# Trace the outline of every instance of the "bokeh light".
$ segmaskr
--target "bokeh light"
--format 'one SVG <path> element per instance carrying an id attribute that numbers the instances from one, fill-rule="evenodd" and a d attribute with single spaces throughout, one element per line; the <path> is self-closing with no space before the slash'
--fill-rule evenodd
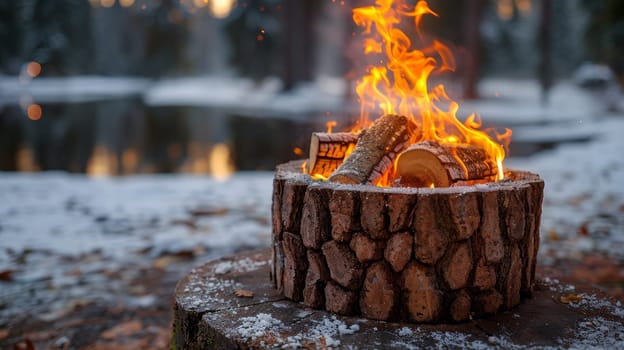
<path id="1" fill-rule="evenodd" d="M 115 3 L 115 0 L 101 0 L 100 3 L 102 7 L 108 8 L 112 7 Z"/>
<path id="2" fill-rule="evenodd" d="M 135 4 L 135 0 L 119 0 L 120 5 L 123 7 L 130 7 Z"/>
<path id="3" fill-rule="evenodd" d="M 40 105 L 38 104 L 32 104 L 28 106 L 26 111 L 27 113 L 28 118 L 34 121 L 41 119 L 42 115 L 42 109 Z"/>
<path id="4" fill-rule="evenodd" d="M 35 78 L 36 77 L 41 73 L 42 69 L 41 65 L 37 62 L 33 61 L 34 62 L 29 62 L 26 67 L 26 72 L 31 78 Z"/>
<path id="5" fill-rule="evenodd" d="M 228 16 L 231 12 L 233 8 L 236 4 L 236 0 L 211 0 L 209 3 L 210 10 L 214 17 L 219 18 L 224 18 Z"/>
<path id="6" fill-rule="evenodd" d="M 194 0 L 194 5 L 199 8 L 204 7 L 208 4 L 208 0 Z"/>

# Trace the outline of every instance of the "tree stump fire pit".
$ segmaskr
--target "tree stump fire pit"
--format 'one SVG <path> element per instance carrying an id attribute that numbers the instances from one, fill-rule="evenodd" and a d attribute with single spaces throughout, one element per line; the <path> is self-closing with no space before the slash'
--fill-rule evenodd
<path id="1" fill-rule="evenodd" d="M 505 180 L 474 185 L 443 188 L 383 188 L 367 185 L 349 185 L 315 180 L 301 172 L 303 161 L 295 161 L 278 166 L 273 187 L 272 226 L 273 263 L 271 277 L 275 288 L 287 298 L 317 309 L 322 309 L 342 315 L 357 315 L 378 320 L 433 323 L 465 320 L 516 306 L 533 291 L 539 238 L 543 182 L 537 175 L 521 171 L 508 171 Z"/>

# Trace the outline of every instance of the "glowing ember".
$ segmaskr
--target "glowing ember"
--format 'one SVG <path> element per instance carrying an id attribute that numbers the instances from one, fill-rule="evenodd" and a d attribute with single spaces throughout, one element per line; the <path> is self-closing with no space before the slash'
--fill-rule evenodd
<path id="1" fill-rule="evenodd" d="M 371 116 L 376 117 L 385 114 L 401 115 L 410 118 L 418 125 L 422 135 L 412 134 L 411 143 L 430 140 L 445 144 L 469 145 L 486 151 L 486 160 L 497 164 L 497 177 L 499 181 L 504 178 L 503 165 L 505 154 L 504 148 L 508 143 L 511 136 L 510 129 L 491 138 L 485 131 L 479 130 L 481 123 L 479 117 L 473 114 L 463 123 L 456 118 L 458 104 L 448 96 L 443 85 L 429 86 L 430 74 L 454 70 L 455 60 L 448 47 L 436 40 L 427 43 L 419 28 L 424 15 L 438 15 L 428 7 L 427 1 L 420 1 L 414 6 L 408 5 L 405 0 L 376 0 L 375 5 L 356 8 L 352 11 L 355 24 L 364 28 L 364 54 L 372 57 L 381 64 L 368 67 L 366 73 L 359 81 L 356 87 L 361 109 L 359 122 L 354 126 L 353 131 L 365 129 L 372 123 Z M 411 36 L 401 30 L 406 24 L 415 25 L 414 37 L 418 40 L 416 46 L 412 42 Z M 376 185 L 387 186 L 392 174 L 386 174 Z M 458 160 L 465 169 L 463 160 Z"/>

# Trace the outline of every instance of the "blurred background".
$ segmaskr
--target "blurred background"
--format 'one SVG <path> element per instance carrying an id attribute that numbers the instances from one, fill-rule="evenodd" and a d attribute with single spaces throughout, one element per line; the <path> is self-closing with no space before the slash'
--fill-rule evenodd
<path id="1" fill-rule="evenodd" d="M 246 250 L 270 246 L 273 170 L 277 164 L 307 155 L 311 132 L 325 130 L 327 121 L 337 121 L 336 130 L 350 126 L 359 111 L 353 87 L 365 68 L 360 32 L 350 19 L 353 7 L 374 4 L 369 0 L 0 0 L 0 349 L 170 349 L 173 292 L 177 282 L 194 267 L 209 260 Z M 423 33 L 450 46 L 457 59 L 457 70 L 451 74 L 435 75 L 431 80 L 444 83 L 450 96 L 460 103 L 459 118 L 478 112 L 485 126 L 514 130 L 505 166 L 537 172 L 545 182 L 538 275 L 553 283 L 590 284 L 624 303 L 624 156 L 624 99 L 620 88 L 624 80 L 624 0 L 429 0 L 429 6 L 440 15 L 423 20 Z M 598 348 L 622 348 L 622 344 L 600 333 Z M 609 314 L 624 315 L 621 304 L 603 304 L 615 308 Z M 570 331 L 582 338 L 587 333 Z"/>
<path id="2" fill-rule="evenodd" d="M 277 164 L 307 152 L 310 131 L 322 129 L 329 119 L 347 124 L 357 111 L 353 96 L 353 80 L 358 76 L 357 63 L 361 53 L 350 9 L 367 1 L 199 0 L 20 0 L 0 3 L 0 170 L 19 171 L 60 170 L 97 175 L 175 172 L 208 173 L 223 177 L 235 170 L 271 170 Z M 452 46 L 459 66 L 447 83 L 453 97 L 465 101 L 459 114 L 464 116 L 474 111 L 480 112 L 486 125 L 514 128 L 511 156 L 526 156 L 562 142 L 578 142 L 592 138 L 592 131 L 573 127 L 592 110 L 618 110 L 619 85 L 624 75 L 624 3 L 614 0 L 480 0 L 452 1 L 432 0 L 430 5 L 441 17 L 426 19 L 424 31 Z M 534 125 L 552 124 L 555 131 L 542 130 L 536 135 Z"/>

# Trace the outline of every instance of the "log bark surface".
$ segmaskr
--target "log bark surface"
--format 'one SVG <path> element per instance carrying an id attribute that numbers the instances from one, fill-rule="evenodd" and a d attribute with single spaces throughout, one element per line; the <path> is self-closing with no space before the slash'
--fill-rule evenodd
<path id="1" fill-rule="evenodd" d="M 416 125 L 406 116 L 386 115 L 376 121 L 367 129 L 360 134 L 358 141 L 353 151 L 330 177 L 329 181 L 347 184 L 359 184 L 374 183 L 391 167 L 396 156 L 408 147 L 409 142 L 418 129 Z"/>
<path id="2" fill-rule="evenodd" d="M 441 188 L 381 188 L 363 185 L 349 185 L 315 181 L 300 172 L 300 162 L 278 167 L 273 198 L 279 201 L 280 208 L 273 207 L 273 213 L 282 217 L 274 221 L 273 285 L 288 298 L 313 307 L 341 314 L 358 315 L 375 319 L 422 323 L 459 322 L 513 308 L 534 292 L 543 182 L 537 175 L 513 170 L 505 180 L 476 186 Z M 298 223 L 289 221 L 285 218 L 299 219 Z"/>

